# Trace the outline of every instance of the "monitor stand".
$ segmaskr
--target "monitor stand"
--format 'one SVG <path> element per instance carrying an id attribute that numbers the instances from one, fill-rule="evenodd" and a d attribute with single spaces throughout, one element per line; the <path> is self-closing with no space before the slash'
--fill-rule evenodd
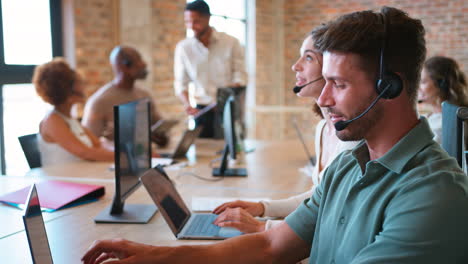
<path id="1" fill-rule="evenodd" d="M 157 207 L 153 204 L 126 204 L 123 208 L 122 214 L 111 214 L 112 205 L 108 206 L 95 217 L 94 221 L 97 223 L 122 223 L 143 224 L 147 224 L 152 217 L 157 211 Z"/>
<path id="2" fill-rule="evenodd" d="M 220 167 L 218 168 L 213 168 L 212 172 L 212 176 L 237 176 L 244 177 L 248 176 L 246 168 L 228 168 L 228 160 L 229 148 L 227 143 L 224 149 Z"/>

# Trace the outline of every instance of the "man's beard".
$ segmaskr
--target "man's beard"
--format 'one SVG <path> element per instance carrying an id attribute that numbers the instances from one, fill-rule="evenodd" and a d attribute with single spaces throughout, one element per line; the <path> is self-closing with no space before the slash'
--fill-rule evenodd
<path id="1" fill-rule="evenodd" d="M 147 69 L 144 69 L 140 70 L 138 73 L 137 71 L 136 78 L 137 79 L 142 80 L 146 79 L 146 78 L 148 74 L 148 70 Z"/>
<path id="2" fill-rule="evenodd" d="M 382 115 L 383 110 L 381 105 L 378 102 L 370 111 L 360 118 L 356 120 L 349 124 L 347 128 L 341 131 L 336 131 L 336 134 L 339 139 L 343 141 L 355 141 L 362 140 L 366 135 L 374 126 Z M 352 115 L 351 114 L 349 120 L 359 115 L 365 111 L 370 104 L 374 98 L 369 98 L 360 102 L 369 102 L 368 104 L 364 103 Z M 327 113 L 335 113 L 341 115 L 343 114 L 333 109 L 327 108 Z"/>
<path id="3" fill-rule="evenodd" d="M 198 39 L 201 39 L 208 31 L 210 27 L 209 25 L 207 26 L 203 29 L 203 30 L 198 33 L 195 33 L 195 37 Z"/>

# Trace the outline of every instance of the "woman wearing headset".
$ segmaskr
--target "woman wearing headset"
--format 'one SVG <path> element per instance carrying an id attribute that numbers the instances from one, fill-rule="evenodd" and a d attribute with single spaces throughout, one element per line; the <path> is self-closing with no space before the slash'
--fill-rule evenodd
<path id="1" fill-rule="evenodd" d="M 421 76 L 421 80 L 419 89 L 418 98 L 419 102 L 426 105 L 431 113 L 427 115 L 430 126 L 435 135 L 434 140 L 439 143 L 441 143 L 442 137 L 442 109 L 441 104 L 444 100 L 458 106 L 468 106 L 468 87 L 466 77 L 455 60 L 451 58 L 439 56 L 428 58 L 424 64 Z"/>

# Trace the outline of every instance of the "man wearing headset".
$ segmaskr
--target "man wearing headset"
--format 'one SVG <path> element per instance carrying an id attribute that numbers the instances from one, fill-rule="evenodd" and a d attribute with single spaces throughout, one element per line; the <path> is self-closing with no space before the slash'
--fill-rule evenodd
<path id="1" fill-rule="evenodd" d="M 327 24 L 328 30 L 317 43 L 317 48 L 324 53 L 322 69 L 326 84 L 318 100 L 319 105 L 329 111 L 337 129 L 337 136 L 343 140 L 363 140 L 355 149 L 341 153 L 326 171 L 320 184 L 311 198 L 306 200 L 281 224 L 264 232 L 240 236 L 215 244 L 199 246 L 161 247 L 144 245 L 124 240 L 109 240 L 96 242 L 83 257 L 84 263 L 90 263 L 100 256 L 100 260 L 115 257 L 125 260 L 120 263 L 293 263 L 310 255 L 310 263 L 466 263 L 468 259 L 468 181 L 454 159 L 450 157 L 432 140 L 433 136 L 425 118 L 419 118 L 416 109 L 416 92 L 426 52 L 423 27 L 420 20 L 412 19 L 399 9 L 384 7 L 380 13 L 364 11 L 347 14 Z"/>
<path id="2" fill-rule="evenodd" d="M 135 85 L 135 81 L 145 79 L 148 73 L 146 64 L 139 53 L 135 48 L 127 46 L 117 46 L 111 51 L 109 59 L 114 73 L 114 79 L 96 91 L 86 102 L 82 124 L 89 129 L 96 135 L 104 138 L 110 141 L 114 140 L 113 106 L 144 98 L 149 98 L 151 103 L 151 122 L 154 123 L 161 119 L 161 117 L 152 98 L 150 93 L 146 90 Z M 167 134 L 152 135 L 152 140 L 159 145 L 164 147 L 168 142 Z"/>

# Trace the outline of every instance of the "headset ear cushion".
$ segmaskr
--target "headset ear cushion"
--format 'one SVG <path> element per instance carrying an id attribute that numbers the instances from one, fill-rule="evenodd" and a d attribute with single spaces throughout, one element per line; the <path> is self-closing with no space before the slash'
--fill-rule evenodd
<path id="1" fill-rule="evenodd" d="M 385 92 L 382 96 L 382 98 L 387 99 L 391 99 L 395 98 L 399 96 L 403 88 L 403 83 L 400 77 L 400 76 L 395 73 L 391 72 L 384 74 L 383 78 L 378 80 L 376 85 L 376 89 L 378 94 L 382 93 L 389 84 L 390 86 Z"/>
<path id="2" fill-rule="evenodd" d="M 132 61 L 128 59 L 124 58 L 122 60 L 122 64 L 128 67 L 130 67 L 132 63 Z"/>
<path id="3" fill-rule="evenodd" d="M 443 91 L 446 91 L 447 90 L 446 83 L 447 83 L 444 77 L 443 79 L 441 79 L 437 80 L 437 84 L 439 88 Z"/>

